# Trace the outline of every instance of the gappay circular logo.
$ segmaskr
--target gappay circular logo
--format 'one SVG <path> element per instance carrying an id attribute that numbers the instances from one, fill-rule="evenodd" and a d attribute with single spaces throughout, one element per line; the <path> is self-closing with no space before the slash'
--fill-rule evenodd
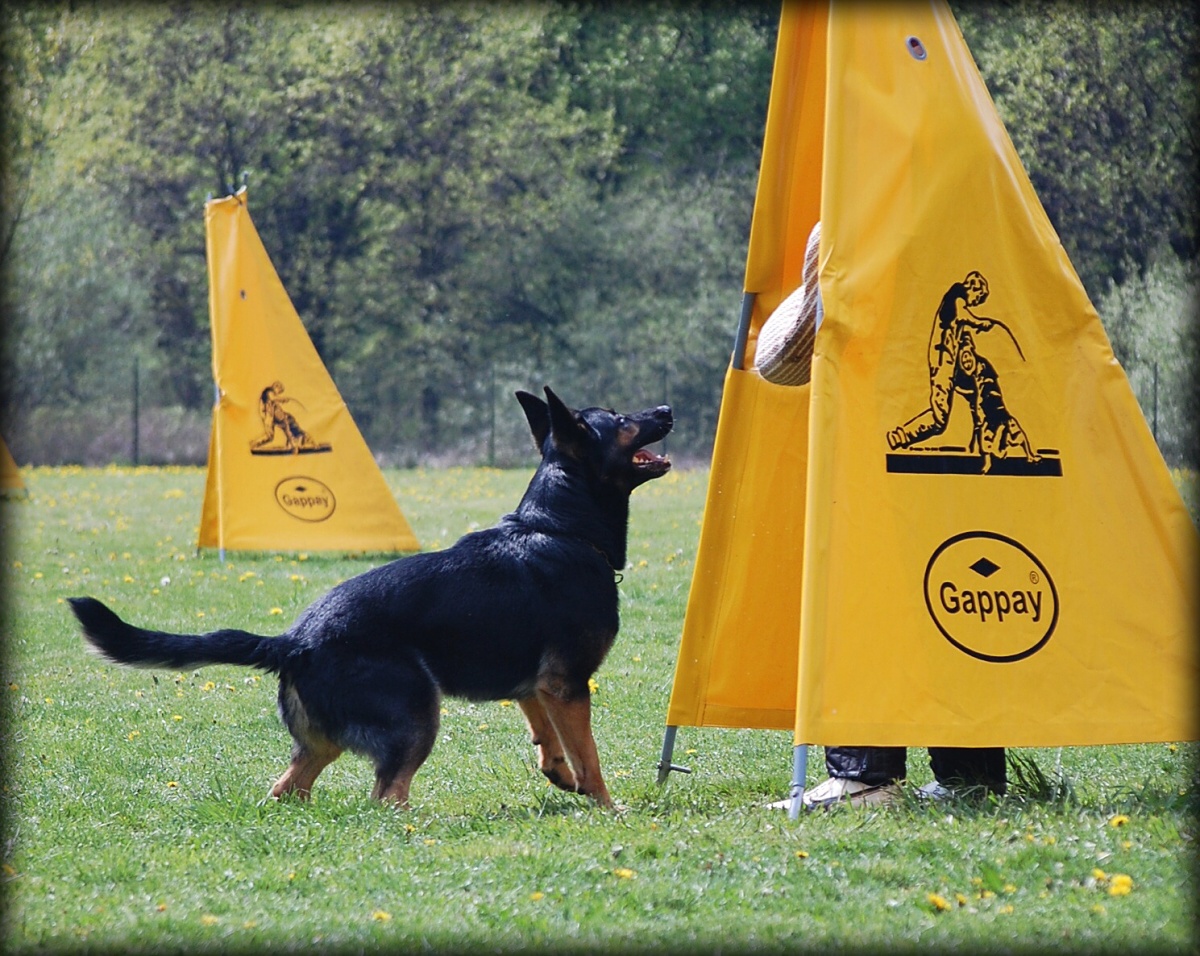
<path id="1" fill-rule="evenodd" d="M 933 553 L 924 572 L 924 596 L 929 613 L 942 635 L 957 649 L 977 659 L 990 662 L 1014 662 L 1028 657 L 1040 650 L 1051 637 L 1059 616 L 1059 598 L 1053 581 L 1044 564 L 1025 546 L 1006 536 L 985 530 L 959 533 L 943 542 Z"/>
<path id="2" fill-rule="evenodd" d="M 314 478 L 303 476 L 293 476 L 280 481 L 275 488 L 275 498 L 280 507 L 291 516 L 307 522 L 319 522 L 328 519 L 333 513 L 336 507 L 336 501 L 332 491 L 328 486 Z"/>

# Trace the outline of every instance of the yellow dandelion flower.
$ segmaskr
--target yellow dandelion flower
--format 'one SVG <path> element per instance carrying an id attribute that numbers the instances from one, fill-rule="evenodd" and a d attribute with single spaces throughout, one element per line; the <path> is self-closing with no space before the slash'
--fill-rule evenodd
<path id="1" fill-rule="evenodd" d="M 283 614 L 283 611 L 281 607 L 272 607 L 269 612 L 270 615 L 274 616 Z"/>
<path id="2" fill-rule="evenodd" d="M 1001 907 L 998 912 L 1005 915 L 1014 913 L 1014 907 L 1012 904 L 1008 904 Z"/>
<path id="3" fill-rule="evenodd" d="M 415 825 L 407 822 L 404 826 L 406 833 L 413 833 L 416 829 Z"/>
<path id="4" fill-rule="evenodd" d="M 1133 882 L 1131 877 L 1126 874 L 1114 874 L 1111 879 L 1111 884 L 1108 890 L 1109 894 L 1114 896 L 1127 895 L 1133 890 Z"/>
<path id="5" fill-rule="evenodd" d="M 1133 846 L 1132 841 L 1128 840 L 1123 840 L 1120 845 L 1122 849 L 1128 850 Z"/>
<path id="6" fill-rule="evenodd" d="M 212 926 L 219 923 L 219 918 L 211 914 L 205 914 L 200 917 L 200 923 L 206 926 Z"/>
<path id="7" fill-rule="evenodd" d="M 214 690 L 216 686 L 214 682 L 210 680 L 205 683 L 202 688 L 203 691 L 208 692 Z"/>
<path id="8" fill-rule="evenodd" d="M 1106 882 L 1108 879 L 1108 875 L 1102 870 L 1098 868 L 1094 868 L 1091 875 L 1092 875 L 1093 879 L 1100 883 Z"/>
<path id="9" fill-rule="evenodd" d="M 165 784 L 167 788 L 177 788 L 179 784 L 175 781 L 169 781 Z"/>
<path id="10" fill-rule="evenodd" d="M 1009 883 L 1004 885 L 1004 893 L 1009 894 L 1016 892 L 1017 887 L 1013 884 Z"/>
<path id="11" fill-rule="evenodd" d="M 127 735 L 127 739 L 131 741 L 135 739 L 136 737 L 140 736 L 140 731 L 134 730 Z"/>
<path id="12" fill-rule="evenodd" d="M 627 868 L 617 868 L 613 870 L 613 874 L 620 879 L 633 879 L 636 875 L 635 871 Z"/>
<path id="13" fill-rule="evenodd" d="M 960 892 L 956 892 L 955 897 L 958 906 L 962 907 L 967 905 L 969 901 L 967 896 Z"/>
<path id="14" fill-rule="evenodd" d="M 536 891 L 531 893 L 529 899 L 534 902 L 539 901 L 544 898 L 545 894 L 540 891 Z"/>
<path id="15" fill-rule="evenodd" d="M 1123 826 L 1129 823 L 1129 817 L 1124 814 L 1116 814 L 1109 819 L 1109 825 L 1114 828 Z"/>
<path id="16" fill-rule="evenodd" d="M 1172 743 L 1167 746 L 1168 751 L 1171 753 L 1176 753 L 1178 749 L 1176 744 Z"/>
<path id="17" fill-rule="evenodd" d="M 796 858 L 805 859 L 809 857 L 809 853 L 803 850 L 799 850 L 795 852 Z"/>
<path id="18" fill-rule="evenodd" d="M 166 903 L 159 903 L 156 907 L 156 912 L 162 912 L 166 911 L 167 907 Z"/>
<path id="19" fill-rule="evenodd" d="M 431 846 L 436 845 L 438 841 L 433 838 L 425 838 L 423 842 L 427 846 Z"/>
<path id="20" fill-rule="evenodd" d="M 501 707 L 511 707 L 513 701 L 505 699 L 498 702 Z"/>
<path id="21" fill-rule="evenodd" d="M 926 897 L 928 903 L 938 912 L 949 910 L 951 907 L 945 898 L 935 893 L 928 893 Z"/>
<path id="22" fill-rule="evenodd" d="M 589 678 L 588 683 L 589 693 L 594 694 L 598 691 L 599 687 L 598 682 L 593 678 Z"/>
<path id="23" fill-rule="evenodd" d="M 173 714 L 172 716 L 172 720 L 178 722 L 183 720 L 182 716 L 177 714 Z"/>
<path id="24" fill-rule="evenodd" d="M 382 910 L 374 910 L 371 915 L 371 919 L 375 921 L 384 922 L 390 921 L 392 918 L 391 914 Z"/>

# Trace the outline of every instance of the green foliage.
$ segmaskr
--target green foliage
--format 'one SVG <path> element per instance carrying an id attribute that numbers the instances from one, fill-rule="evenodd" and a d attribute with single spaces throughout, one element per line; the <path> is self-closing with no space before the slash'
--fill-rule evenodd
<path id="1" fill-rule="evenodd" d="M 1095 300 L 1112 281 L 1123 282 L 1146 268 L 1161 248 L 1168 246 L 1189 261 L 1196 256 L 1197 98 L 1200 87 L 1200 41 L 1194 9 L 1185 2 L 1160 2 L 1133 6 L 1115 3 L 1080 4 L 1058 0 L 1005 0 L 983 4 L 959 4 L 962 28 L 1035 189 L 1090 294 Z"/>
<path id="2" fill-rule="evenodd" d="M 46 461 L 47 436 L 96 414 L 120 415 L 129 401 L 132 358 L 140 360 L 142 408 L 170 408 L 203 420 L 212 396 L 202 203 L 248 182 L 252 214 L 281 279 L 371 447 L 391 461 L 520 461 L 529 443 L 495 414 L 514 390 L 549 383 L 577 401 L 638 406 L 669 398 L 681 412 L 672 451 L 702 458 L 709 450 L 736 318 L 779 15 L 777 3 L 712 2 L 314 5 L 111 4 L 87 1 L 6 5 L 2 14 L 4 155 L 0 258 L 5 275 L 4 430 L 19 458 Z M 1187 264 L 1197 255 L 1194 209 L 1197 45 L 1191 8 L 1173 3 L 1124 8 L 1020 0 L 956 6 L 963 30 L 1036 187 L 1094 300 L 1113 285 L 1136 289 L 1165 249 Z M 1171 456 L 1190 454 L 1172 437 Z"/>
<path id="3" fill-rule="evenodd" d="M 189 631 L 235 625 L 273 634 L 330 586 L 375 562 L 341 555 L 197 554 L 193 546 L 205 474 L 199 469 L 32 469 L 25 470 L 28 496 L 0 503 L 5 579 L 0 878 L 5 896 L 0 946 L 5 953 L 89 952 L 464 951 L 644 952 L 795 951 L 1076 952 L 1192 952 L 1195 944 L 1196 743 L 1021 750 L 1017 766 L 1047 768 L 1027 782 L 999 801 L 905 802 L 890 810 L 838 809 L 793 821 L 765 804 L 786 795 L 791 765 L 791 732 L 681 728 L 675 757 L 694 770 L 657 787 L 655 772 L 707 483 L 706 471 L 677 471 L 638 490 L 632 500 L 630 560 L 621 585 L 622 629 L 593 695 L 597 743 L 612 793 L 628 810 L 610 815 L 542 780 L 517 707 L 447 699 L 438 744 L 414 783 L 412 810 L 399 812 L 370 801 L 371 768 L 348 754 L 324 772 L 309 803 L 263 799 L 287 761 L 289 743 L 275 713 L 275 679 L 230 666 L 180 673 L 114 667 L 85 652 L 63 598 L 89 592 L 148 626 Z M 530 470 L 456 469 L 386 471 L 385 476 L 425 546 L 438 548 L 514 507 Z M 929 780 L 924 753 L 911 751 L 910 783 Z M 820 754 L 811 751 L 809 782 L 820 780 Z"/>
<path id="4" fill-rule="evenodd" d="M 1135 273 L 1122 285 L 1112 285 L 1097 306 L 1115 353 L 1124 368 L 1162 452 L 1169 462 L 1194 464 L 1200 460 L 1200 433 L 1196 430 L 1200 417 L 1196 386 L 1200 370 L 1200 324 L 1197 320 L 1200 273 L 1195 262 L 1185 263 L 1168 253 L 1139 276 Z"/>

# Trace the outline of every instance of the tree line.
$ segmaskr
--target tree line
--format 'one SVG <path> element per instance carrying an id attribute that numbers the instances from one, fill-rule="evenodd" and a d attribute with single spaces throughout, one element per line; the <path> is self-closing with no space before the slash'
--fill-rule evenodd
<path id="1" fill-rule="evenodd" d="M 738 307 L 779 13 L 779 2 L 708 2 L 332 5 L 179 3 L 132 5 L 76 1 L 7 5 L 3 13 L 4 173 L 0 251 L 5 279 L 4 429 L 20 459 L 122 456 L 125 429 L 113 426 L 114 410 L 129 405 L 131 360 L 138 359 L 140 400 L 178 456 L 202 459 L 212 392 L 202 209 L 205 199 L 247 186 L 251 212 L 287 291 L 372 448 L 396 461 L 522 456 L 529 443 L 506 395 L 547 382 L 571 400 L 633 406 L 669 399 L 681 413 L 674 451 L 705 454 L 711 440 Z M 1041 199 L 1095 302 L 1168 266 L 1177 286 L 1194 289 L 1197 49 L 1195 18 L 1184 4 L 1096 5 L 1021 1 L 954 4 L 956 15 Z M 1141 324 L 1152 320 L 1124 295 L 1118 357 L 1144 363 Z M 1154 342 L 1189 333 L 1180 322 Z"/>

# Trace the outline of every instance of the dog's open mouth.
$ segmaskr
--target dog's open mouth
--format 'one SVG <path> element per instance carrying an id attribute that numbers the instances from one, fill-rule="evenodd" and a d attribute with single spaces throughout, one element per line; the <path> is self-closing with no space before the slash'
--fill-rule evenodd
<path id="1" fill-rule="evenodd" d="M 668 456 L 656 454 L 642 447 L 635 452 L 632 459 L 633 464 L 637 469 L 648 472 L 655 476 L 663 474 L 670 469 L 671 463 Z"/>

